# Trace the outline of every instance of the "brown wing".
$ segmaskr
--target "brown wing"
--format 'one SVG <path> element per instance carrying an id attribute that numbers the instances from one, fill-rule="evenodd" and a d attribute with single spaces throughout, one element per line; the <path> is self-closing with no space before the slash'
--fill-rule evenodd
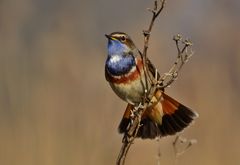
<path id="1" fill-rule="evenodd" d="M 160 75 L 158 71 L 157 71 L 155 66 L 153 64 L 148 58 L 147 61 L 146 60 L 148 67 L 148 68 L 153 77 L 155 78 L 156 70 L 157 72 L 157 80 L 161 79 L 160 78 Z"/>
<path id="2" fill-rule="evenodd" d="M 153 77 L 155 78 L 156 70 L 157 72 L 156 68 L 151 61 L 147 58 L 146 62 L 148 66 L 148 68 Z M 158 71 L 157 73 L 157 80 L 161 79 L 160 78 L 160 75 Z M 143 56 L 140 50 L 138 50 L 138 54 L 139 53 L 142 58 Z"/>

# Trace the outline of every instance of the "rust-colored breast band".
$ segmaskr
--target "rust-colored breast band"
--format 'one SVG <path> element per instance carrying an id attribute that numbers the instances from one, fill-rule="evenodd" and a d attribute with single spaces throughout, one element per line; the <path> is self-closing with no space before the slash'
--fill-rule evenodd
<path id="1" fill-rule="evenodd" d="M 126 84 L 130 82 L 135 80 L 140 77 L 141 73 L 142 68 L 143 70 L 143 65 L 142 60 L 138 58 L 136 61 L 137 61 L 137 64 L 134 70 L 132 71 L 131 69 L 130 73 L 126 73 L 125 75 L 118 76 L 114 76 L 110 75 L 106 70 L 106 78 L 109 82 L 119 84 L 124 83 L 122 84 Z"/>

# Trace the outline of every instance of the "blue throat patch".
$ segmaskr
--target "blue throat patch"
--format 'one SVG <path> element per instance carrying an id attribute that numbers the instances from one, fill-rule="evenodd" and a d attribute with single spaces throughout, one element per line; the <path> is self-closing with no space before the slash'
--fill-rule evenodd
<path id="1" fill-rule="evenodd" d="M 127 46 L 123 44 L 119 41 L 115 40 L 110 40 L 108 44 L 108 57 L 106 63 L 106 68 L 110 74 L 117 76 L 123 75 L 128 73 L 132 68 L 132 67 L 136 65 L 134 56 L 131 54 L 126 54 L 125 52 L 129 51 Z"/>
<path id="2" fill-rule="evenodd" d="M 106 62 L 106 68 L 109 72 L 111 74 L 117 76 L 123 75 L 128 73 L 132 68 L 132 67 L 136 65 L 135 62 L 135 60 L 133 56 L 131 55 L 127 55 L 126 57 L 120 56 L 118 61 L 114 62 L 114 61 L 110 59 L 114 57 L 108 57 L 107 61 Z"/>

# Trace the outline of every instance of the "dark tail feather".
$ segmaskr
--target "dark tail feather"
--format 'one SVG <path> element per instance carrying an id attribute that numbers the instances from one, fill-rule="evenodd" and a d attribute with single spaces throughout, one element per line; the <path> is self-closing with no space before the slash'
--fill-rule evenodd
<path id="1" fill-rule="evenodd" d="M 137 137 L 141 137 L 142 139 L 146 139 L 148 138 L 153 139 L 158 136 L 159 136 L 159 129 L 157 124 L 149 118 L 144 118 L 141 122 L 141 126 L 138 131 L 137 136 Z M 127 118 L 123 118 L 120 123 L 118 129 L 119 129 L 119 133 L 126 133 L 130 125 L 131 120 Z"/>
<path id="2" fill-rule="evenodd" d="M 138 131 L 137 136 L 138 137 L 140 137 L 144 139 L 148 138 L 152 139 L 159 135 L 159 130 L 157 124 L 144 114 L 146 117 L 142 117 L 141 124 L 141 126 Z M 128 130 L 130 126 L 131 119 L 130 118 L 131 110 L 133 110 L 134 106 L 130 104 L 129 103 L 126 109 L 122 119 L 120 123 L 118 129 L 120 134 L 121 133 L 126 133 Z"/>
<path id="3" fill-rule="evenodd" d="M 185 128 L 198 116 L 197 114 L 181 104 L 180 105 L 176 111 L 172 114 L 165 114 L 162 119 L 162 124 L 158 124 L 158 127 L 160 130 L 161 131 L 160 136 L 172 135 L 176 134 L 176 133 L 181 131 Z"/>
<path id="4" fill-rule="evenodd" d="M 118 129 L 120 134 L 121 133 L 125 133 L 128 129 L 128 128 L 130 125 L 131 120 L 129 118 L 125 118 L 123 117 L 120 123 Z"/>
<path id="5" fill-rule="evenodd" d="M 142 118 L 141 123 L 141 127 L 140 127 L 138 132 L 137 137 L 140 137 L 144 139 L 148 139 L 146 138 L 152 139 L 158 136 L 163 137 L 163 136 L 172 135 L 176 134 L 176 133 L 181 131 L 189 125 L 194 119 L 198 117 L 198 114 L 187 107 L 181 104 L 175 100 L 164 93 L 163 93 L 158 97 L 162 97 L 160 104 L 156 104 L 156 106 L 151 109 L 147 109 L 143 115 Z M 128 104 L 128 105 L 119 126 L 119 132 L 121 133 L 125 133 L 128 129 L 130 125 L 130 119 L 131 109 L 133 109 L 133 105 Z M 160 120 L 158 119 L 161 118 Z"/>

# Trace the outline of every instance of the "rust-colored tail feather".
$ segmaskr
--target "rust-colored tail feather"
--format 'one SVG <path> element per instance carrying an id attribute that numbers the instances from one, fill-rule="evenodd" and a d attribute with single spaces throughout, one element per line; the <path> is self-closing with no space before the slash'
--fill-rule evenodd
<path id="1" fill-rule="evenodd" d="M 186 127 L 198 116 L 198 114 L 192 111 L 192 110 L 185 106 L 181 104 L 169 96 L 164 93 L 161 93 L 161 104 L 158 104 L 154 107 L 150 109 L 147 109 L 142 118 L 141 122 L 141 126 L 139 129 L 137 136 L 142 138 L 145 139 L 149 138 L 152 139 L 158 136 L 163 137 L 163 136 L 172 135 L 183 130 Z M 133 105 L 128 104 L 127 108 L 121 121 L 119 127 L 119 132 L 124 134 L 127 130 L 130 124 L 130 113 L 132 108 L 133 110 Z M 161 116 L 153 116 L 153 114 L 164 114 Z M 160 113 L 153 113 L 153 111 L 157 111 Z M 158 118 L 160 117 L 161 119 Z"/>

